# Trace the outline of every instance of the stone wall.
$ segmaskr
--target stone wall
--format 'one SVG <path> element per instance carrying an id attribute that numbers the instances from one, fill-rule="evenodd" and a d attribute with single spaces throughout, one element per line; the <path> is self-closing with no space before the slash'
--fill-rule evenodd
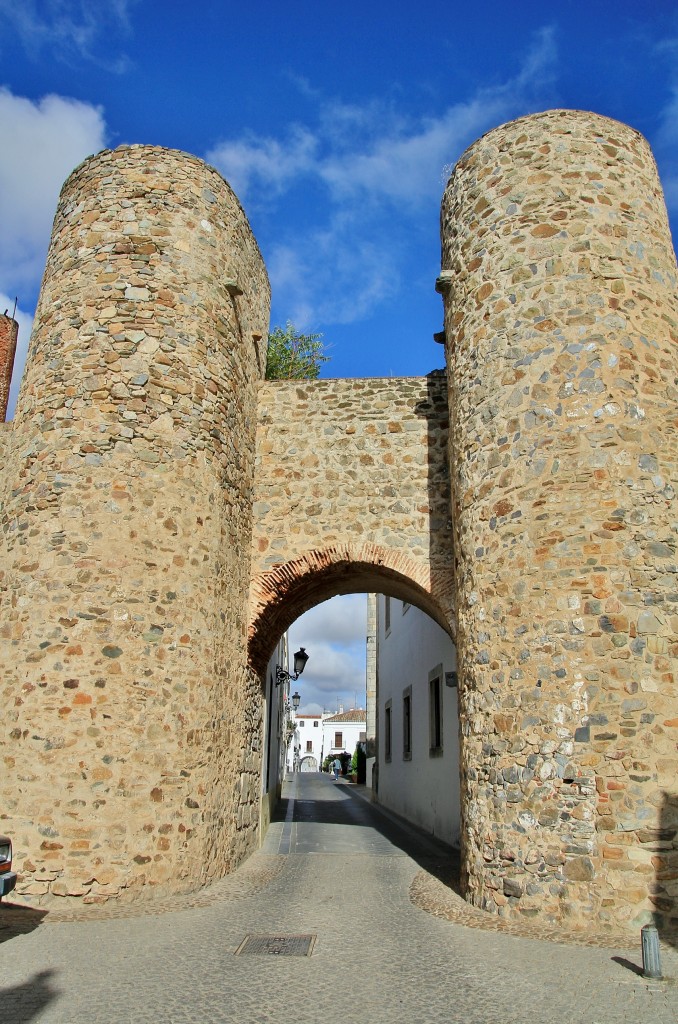
<path id="1" fill-rule="evenodd" d="M 0 315 L 0 423 L 6 420 L 10 388 L 15 357 L 18 333 L 18 322 L 6 315 Z"/>
<path id="2" fill-rule="evenodd" d="M 499 913 L 633 923 L 676 914 L 678 875 L 678 734 L 676 538 L 676 266 L 654 163 L 645 141 L 628 127 L 590 114 L 556 111 L 520 120 L 488 134 L 464 154 L 444 195 L 442 226 L 447 371 L 424 378 L 262 383 L 269 291 L 264 265 L 238 200 L 216 172 L 189 155 L 148 147 L 126 147 L 91 158 L 75 171 L 62 191 L 16 419 L 0 429 L 0 638 L 3 780 L 2 830 L 12 833 L 22 895 L 36 900 L 58 895 L 91 900 L 192 888 L 236 865 L 257 844 L 263 731 L 261 673 L 280 635 L 304 610 L 337 593 L 377 590 L 416 604 L 456 636 L 459 656 L 464 884 L 472 902 Z"/>
<path id="3" fill-rule="evenodd" d="M 448 423 L 445 375 L 434 373 L 425 378 L 388 378 L 262 383 L 259 393 L 253 536 L 250 657 L 256 666 L 264 665 L 279 635 L 307 608 L 338 593 L 385 590 L 421 606 L 450 631 L 453 620 L 453 565 L 446 447 Z"/>
<path id="4" fill-rule="evenodd" d="M 269 285 L 258 249 L 236 197 L 216 172 L 188 154 L 137 146 L 102 152 L 76 169 L 61 194 L 14 430 L 13 454 L 6 464 L 0 557 L 0 655 L 2 674 L 3 829 L 12 834 L 22 894 L 80 896 L 92 900 L 156 889 L 181 890 L 224 873 L 257 844 L 261 724 L 259 679 L 245 666 L 256 395 L 268 317 Z"/>
<path id="5" fill-rule="evenodd" d="M 678 846 L 678 686 L 675 673 L 678 644 L 678 600 L 676 550 L 676 267 L 662 195 L 650 149 L 638 134 L 622 124 L 582 112 L 554 111 L 511 123 L 486 135 L 463 155 L 447 188 L 442 207 L 443 275 L 451 421 L 450 456 L 457 555 L 458 643 L 462 699 L 465 877 L 468 898 L 489 910 L 635 923 L 677 912 Z"/>

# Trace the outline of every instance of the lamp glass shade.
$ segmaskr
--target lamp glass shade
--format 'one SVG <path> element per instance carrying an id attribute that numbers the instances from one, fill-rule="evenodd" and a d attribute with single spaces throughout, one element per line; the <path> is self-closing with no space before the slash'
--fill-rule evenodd
<path id="1" fill-rule="evenodd" d="M 292 696 L 291 701 L 292 699 L 292 704 L 295 711 L 299 708 L 300 702 L 300 694 L 296 691 Z"/>
<path id="2" fill-rule="evenodd" d="M 294 655 L 294 673 L 296 677 L 302 673 L 309 657 L 306 653 L 304 648 L 302 646 Z"/>

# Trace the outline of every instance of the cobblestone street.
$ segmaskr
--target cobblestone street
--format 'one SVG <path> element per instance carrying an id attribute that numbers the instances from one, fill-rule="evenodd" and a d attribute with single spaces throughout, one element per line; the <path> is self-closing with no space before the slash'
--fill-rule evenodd
<path id="1" fill-rule="evenodd" d="M 237 1024 L 317 1024 L 325 1020 L 368 1020 L 370 1024 L 463 1021 L 467 1024 L 613 1024 L 642 1021 L 672 1024 L 678 1019 L 678 951 L 661 945 L 666 982 L 649 982 L 639 976 L 640 947 L 612 949 L 595 944 L 563 944 L 524 936 L 475 912 L 455 914 L 455 901 L 435 875 L 449 856 L 437 843 L 401 826 L 361 798 L 355 788 L 320 774 L 288 776 L 279 819 L 272 824 L 263 848 L 237 873 L 197 895 L 135 908 L 103 908 L 66 919 L 53 911 L 28 928 L 27 912 L 0 907 L 2 950 L 1 1017 L 9 1023 L 143 1024 L 222 1021 Z M 316 938 L 311 956 L 235 955 L 247 934 L 282 935 L 313 934 Z"/>

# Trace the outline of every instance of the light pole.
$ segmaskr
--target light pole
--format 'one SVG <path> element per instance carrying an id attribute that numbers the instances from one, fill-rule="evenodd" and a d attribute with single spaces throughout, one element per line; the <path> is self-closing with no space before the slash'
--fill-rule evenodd
<path id="1" fill-rule="evenodd" d="M 280 683 L 292 680 L 296 681 L 303 672 L 309 657 L 302 646 L 294 655 L 294 674 L 290 673 L 277 664 L 276 669 L 276 685 L 280 685 Z"/>
<path id="2" fill-rule="evenodd" d="M 275 682 L 277 687 L 284 683 L 284 691 L 286 691 L 287 684 L 291 681 L 296 681 L 303 672 L 309 657 L 302 646 L 294 655 L 294 674 L 292 674 L 281 666 L 276 664 Z M 298 771 L 300 760 L 300 753 L 299 748 L 295 742 L 297 734 L 296 728 L 292 731 L 293 760 L 292 771 Z M 301 698 L 299 693 L 295 692 L 291 697 L 291 701 L 294 713 L 298 710 Z M 285 699 L 285 705 L 289 715 L 289 705 Z M 295 715 L 291 720 L 295 722 Z"/>

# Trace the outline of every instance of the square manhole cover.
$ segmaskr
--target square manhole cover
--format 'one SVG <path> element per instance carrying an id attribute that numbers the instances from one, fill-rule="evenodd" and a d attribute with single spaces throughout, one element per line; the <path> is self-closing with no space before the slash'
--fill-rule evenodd
<path id="1" fill-rule="evenodd" d="M 235 955 L 256 954 L 269 954 L 283 956 L 311 956 L 317 935 L 312 934 L 290 935 L 255 935 L 251 934 L 246 936 L 235 952 Z"/>

